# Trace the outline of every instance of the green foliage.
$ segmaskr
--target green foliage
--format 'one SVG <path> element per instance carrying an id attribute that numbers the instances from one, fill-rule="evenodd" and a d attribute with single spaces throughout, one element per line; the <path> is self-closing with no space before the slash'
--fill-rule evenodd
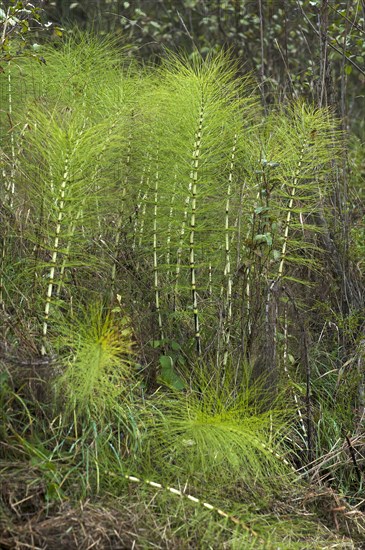
<path id="1" fill-rule="evenodd" d="M 76 411 L 77 416 L 83 416 L 87 411 L 91 411 L 91 416 L 101 422 L 104 417 L 110 417 L 116 409 L 123 408 L 123 400 L 130 391 L 133 380 L 132 352 L 133 338 L 130 321 L 126 316 L 122 317 L 118 311 L 108 312 L 99 302 L 91 305 L 69 324 L 63 327 L 63 333 L 59 343 L 62 355 L 62 349 L 70 350 L 66 368 L 58 383 L 59 387 L 59 399 L 65 402 L 67 412 Z"/>
<path id="2" fill-rule="evenodd" d="M 60 0 L 45 7 L 50 17 L 67 25 L 77 25 L 82 28 L 116 36 L 121 43 L 128 43 L 133 52 L 145 60 L 158 59 L 166 49 L 186 51 L 193 58 L 197 49 L 204 56 L 227 47 L 233 51 L 244 71 L 254 71 L 263 86 L 261 90 L 264 101 L 270 104 L 281 98 L 304 97 L 321 105 L 339 103 L 342 117 L 349 113 L 358 113 L 350 118 L 350 123 L 357 133 L 363 132 L 361 122 L 364 118 L 362 95 L 357 92 L 361 88 L 363 75 L 364 43 L 363 37 L 364 17 L 361 0 L 352 1 L 344 0 L 321 7 L 320 2 L 305 0 L 298 0 L 295 7 L 282 0 L 271 2 L 235 2 L 216 0 L 187 0 L 155 2 L 144 0 L 138 3 L 115 0 L 82 1 L 69 3 Z"/>
<path id="3" fill-rule="evenodd" d="M 272 404 L 270 409 L 265 411 L 265 403 L 264 392 L 257 386 L 243 386 L 234 390 L 230 383 L 228 374 L 222 386 L 216 376 L 210 375 L 206 367 L 200 374 L 197 367 L 192 382 L 192 389 L 185 393 L 174 392 L 170 396 L 156 395 L 146 410 L 144 445 L 148 453 L 149 466 L 167 476 L 170 471 L 182 480 L 186 477 L 213 485 L 219 480 L 224 480 L 229 485 L 245 483 L 253 493 L 261 490 L 266 478 L 270 480 L 271 488 L 287 483 L 291 473 L 288 462 L 281 457 L 280 441 L 285 432 L 285 426 L 290 417 L 289 411 L 283 412 Z"/>
<path id="4" fill-rule="evenodd" d="M 359 430 L 359 412 L 362 406 L 362 278 L 355 278 L 355 262 L 361 262 L 361 175 L 352 171 L 347 202 L 338 198 L 339 167 L 344 165 L 343 133 L 331 111 L 298 101 L 261 109 L 251 77 L 241 78 L 238 66 L 226 52 L 206 56 L 169 53 L 158 67 L 139 68 L 109 42 L 79 34 L 54 48 L 43 46 L 48 64 L 36 65 L 25 59 L 0 74 L 1 92 L 7 100 L 7 111 L 0 115 L 8 130 L 1 138 L 1 166 L 4 184 L 0 191 L 3 219 L 0 262 L 0 299 L 5 360 L 41 369 L 49 394 L 56 390 L 56 403 L 24 395 L 25 386 L 15 393 L 6 374 L 1 395 L 3 434 L 15 455 L 25 457 L 47 480 L 47 500 L 65 499 L 65 495 L 120 494 L 139 471 L 152 476 L 146 483 L 158 490 L 166 480 L 172 497 L 183 497 L 179 484 L 190 482 L 193 494 L 207 493 L 216 508 L 241 515 L 238 525 L 251 527 L 252 510 L 238 505 L 236 499 L 265 507 L 272 514 L 273 499 L 283 495 L 286 487 L 301 491 L 289 462 L 291 455 L 311 472 L 322 473 L 321 459 L 335 447 L 336 454 L 328 458 L 338 473 L 337 483 L 356 498 L 362 485 L 358 478 L 362 459 L 349 453 L 338 468 L 336 461 L 346 436 L 356 453 L 363 440 Z M 354 195 L 356 202 L 352 228 L 350 253 L 336 225 Z M 259 536 L 276 545 L 275 525 L 266 537 L 262 519 L 257 519 Z M 360 150 L 353 146 L 351 161 L 356 168 L 361 162 Z M 229 545 L 249 540 L 230 532 Z M 337 289 L 347 296 L 349 310 L 343 308 Z M 308 454 L 319 460 L 310 468 L 305 463 Z M 330 333 L 335 322 L 338 335 Z M 293 533 L 293 545 L 301 538 Z M 357 352 L 347 356 L 352 345 Z"/>
<path id="5" fill-rule="evenodd" d="M 39 55 L 40 45 L 35 42 L 30 45 L 30 40 L 34 35 L 34 30 L 43 31 L 49 30 L 53 26 L 51 22 L 47 22 L 43 20 L 43 10 L 39 7 L 28 1 L 10 0 L 10 2 L 0 2 L 0 63 L 8 62 L 23 57 L 27 57 L 35 59 L 41 63 L 45 63 L 45 58 Z M 55 32 L 62 36 L 61 30 L 57 27 L 54 27 Z M 4 69 L 0 65 L 1 73 Z"/>

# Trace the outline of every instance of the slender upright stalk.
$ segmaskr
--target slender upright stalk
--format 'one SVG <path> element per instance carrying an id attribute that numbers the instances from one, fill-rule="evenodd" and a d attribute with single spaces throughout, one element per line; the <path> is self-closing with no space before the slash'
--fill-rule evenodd
<path id="1" fill-rule="evenodd" d="M 288 319 L 287 310 L 285 306 L 284 313 L 284 325 L 283 330 L 284 340 L 283 359 L 283 363 L 284 371 L 287 376 L 289 381 L 291 381 L 291 377 L 287 366 L 288 362 Z M 292 393 L 298 415 L 301 428 L 303 433 L 304 439 L 307 439 L 307 432 L 305 424 L 304 419 L 300 406 L 298 397 L 296 393 L 292 387 Z"/>
<path id="2" fill-rule="evenodd" d="M 177 175 L 175 172 L 173 190 L 171 196 L 169 212 L 169 218 L 167 230 L 166 245 L 167 249 L 166 254 L 167 276 L 167 281 L 171 280 L 170 279 L 170 272 L 171 250 L 171 242 L 172 222 L 174 210 L 174 206 L 176 191 L 176 187 Z"/>
<path id="3" fill-rule="evenodd" d="M 123 222 L 124 205 L 125 203 L 126 191 L 128 180 L 128 174 L 126 174 L 124 181 L 122 192 L 121 201 L 121 207 L 117 217 L 115 229 L 114 250 L 114 259 L 111 272 L 111 279 L 110 292 L 111 298 L 112 300 L 115 294 L 116 273 L 118 261 L 118 256 L 120 239 Z M 128 170 L 130 164 L 131 154 L 131 136 L 129 136 L 128 146 L 127 150 L 126 169 Z"/>
<path id="4" fill-rule="evenodd" d="M 321 0 L 321 4 L 319 12 L 319 23 L 320 51 L 320 82 L 319 99 L 318 101 L 319 107 L 327 106 L 329 103 L 330 88 L 329 90 L 329 73 L 328 44 L 328 27 L 329 23 L 328 16 L 328 0 Z"/>
<path id="5" fill-rule="evenodd" d="M 184 240 L 186 226 L 188 218 L 188 210 L 190 202 L 190 198 L 192 186 L 192 180 L 190 180 L 188 190 L 188 194 L 185 199 L 183 219 L 180 230 L 179 239 L 179 243 L 177 251 L 176 263 L 175 270 L 175 281 L 174 290 L 173 305 L 173 309 L 175 312 L 177 307 L 178 287 L 181 269 L 181 262 Z"/>
<path id="6" fill-rule="evenodd" d="M 231 198 L 233 174 L 234 169 L 237 144 L 237 133 L 234 136 L 234 141 L 231 155 L 230 168 L 228 179 L 225 213 L 225 266 L 224 273 L 226 280 L 227 287 L 226 292 L 224 327 L 224 343 L 223 368 L 227 366 L 230 338 L 230 333 L 232 317 L 232 290 L 233 282 L 231 270 L 230 238 L 229 225 L 230 200 Z"/>
<path id="7" fill-rule="evenodd" d="M 86 197 L 84 197 L 77 212 L 76 217 L 72 221 L 69 227 L 67 245 L 64 253 L 58 281 L 57 296 L 59 297 L 64 282 L 64 278 L 67 265 L 67 261 L 70 255 L 72 241 L 74 237 L 76 229 L 77 223 L 83 216 L 83 209 L 85 205 L 86 201 Z M 98 173 L 100 169 L 100 163 L 103 156 L 108 147 L 114 129 L 116 125 L 115 121 L 110 127 L 102 149 L 98 156 L 98 161 L 96 165 L 93 173 L 91 177 L 91 182 L 96 182 Z M 83 132 L 86 127 L 87 118 L 85 117 L 81 132 Z M 99 228 L 100 226 L 100 222 L 98 218 Z"/>
<path id="8" fill-rule="evenodd" d="M 8 203 L 10 208 L 14 207 L 13 206 L 13 202 L 15 193 L 15 165 L 16 161 L 15 148 L 15 140 L 13 124 L 13 106 L 12 81 L 11 64 L 9 61 L 8 68 L 8 112 L 10 124 L 10 151 L 11 155 L 10 172 L 10 178 L 6 185 L 6 189 L 8 196 Z"/>
<path id="9" fill-rule="evenodd" d="M 153 227 L 153 261 L 154 281 L 155 303 L 159 332 L 161 341 L 164 341 L 164 333 L 163 328 L 161 311 L 160 304 L 160 293 L 159 286 L 158 267 L 157 244 L 157 233 L 158 199 L 159 170 L 158 162 L 157 159 L 155 179 L 154 202 Z"/>
<path id="10" fill-rule="evenodd" d="M 199 168 L 199 164 L 201 149 L 204 114 L 204 98 L 202 93 L 198 126 L 193 154 L 193 169 L 191 173 L 191 207 L 190 230 L 189 247 L 190 245 L 190 268 L 191 282 L 192 300 L 194 319 L 195 333 L 196 347 L 198 355 L 201 355 L 201 344 L 199 320 L 198 302 L 197 298 L 196 281 L 195 250 L 195 238 L 196 216 L 197 187 Z"/>
<path id="11" fill-rule="evenodd" d="M 135 212 L 133 228 L 132 250 L 135 250 L 137 242 L 138 225 L 139 217 L 141 211 L 142 205 L 146 198 L 146 193 L 142 193 L 143 186 L 146 167 L 144 164 L 142 171 L 140 182 L 140 186 L 137 197 L 137 204 L 135 208 Z"/>
<path id="12" fill-rule="evenodd" d="M 284 236 L 281 253 L 281 258 L 278 270 L 278 274 L 277 279 L 281 279 L 283 275 L 284 266 L 286 258 L 288 241 L 289 237 L 289 232 L 292 215 L 292 211 L 294 203 L 299 178 L 301 171 L 304 155 L 306 149 L 308 145 L 307 139 L 305 139 L 300 153 L 297 168 L 295 173 L 290 195 L 285 225 Z"/>
<path id="13" fill-rule="evenodd" d="M 150 177 L 152 157 L 149 152 L 147 156 L 146 179 L 146 191 L 142 198 L 142 211 L 138 237 L 138 247 L 140 251 L 142 247 L 146 217 L 147 207 L 147 203 L 149 195 Z M 140 266 L 138 260 L 136 266 L 136 271 L 138 271 Z M 142 178 L 141 180 L 141 186 L 142 184 Z"/>
<path id="14" fill-rule="evenodd" d="M 9 222 L 9 216 L 12 212 L 15 192 L 15 165 L 16 161 L 14 129 L 13 124 L 12 82 L 11 63 L 10 61 L 8 64 L 8 92 L 7 96 L 8 102 L 8 116 L 10 124 L 10 170 L 8 174 L 4 166 L 2 170 L 5 191 L 4 200 L 5 209 L 9 211 L 5 213 L 6 219 L 6 225 L 2 229 L 0 267 L 0 307 L 5 308 L 4 295 L 4 280 L 3 276 L 4 270 L 5 260 L 8 253 L 7 248 L 8 244 Z"/>
<path id="15" fill-rule="evenodd" d="M 264 39 L 264 23 L 262 5 L 262 0 L 258 0 L 259 17 L 260 23 L 260 43 L 261 65 L 261 90 L 264 107 L 266 111 L 265 90 L 264 84 L 265 74 L 265 62 Z"/>
<path id="16" fill-rule="evenodd" d="M 55 237 L 53 245 L 53 249 L 48 278 L 49 280 L 47 290 L 43 324 L 42 337 L 41 354 L 42 356 L 46 355 L 46 347 L 49 317 L 55 278 L 55 273 L 57 264 L 59 249 L 59 241 L 61 230 L 64 213 L 65 202 L 67 186 L 70 178 L 69 168 L 70 158 L 68 151 L 65 158 L 63 178 L 60 185 L 59 194 L 55 202 L 55 205 L 58 209 L 58 213 L 56 225 Z"/>

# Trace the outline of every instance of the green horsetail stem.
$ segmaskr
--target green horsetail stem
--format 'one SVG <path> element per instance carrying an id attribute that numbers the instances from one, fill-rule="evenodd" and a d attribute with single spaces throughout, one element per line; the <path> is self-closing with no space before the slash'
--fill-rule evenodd
<path id="1" fill-rule="evenodd" d="M 181 260 L 183 248 L 184 238 L 185 232 L 188 216 L 188 210 L 190 202 L 192 185 L 192 181 L 190 179 L 188 190 L 188 194 L 185 199 L 183 219 L 180 230 L 179 237 L 179 245 L 178 245 L 176 262 L 175 271 L 175 281 L 174 290 L 173 307 L 173 311 L 176 311 L 177 306 L 178 288 L 179 280 L 181 269 Z"/>
<path id="2" fill-rule="evenodd" d="M 174 183 L 170 203 L 168 222 L 166 242 L 167 249 L 166 252 L 167 278 L 168 281 L 170 281 L 170 271 L 171 249 L 171 242 L 172 222 L 174 210 L 174 205 L 176 193 L 177 175 L 175 172 L 174 179 Z"/>
<path id="3" fill-rule="evenodd" d="M 251 278 L 253 281 L 255 269 L 254 262 L 250 265 L 249 261 L 248 264 L 244 271 L 245 275 L 245 286 L 244 291 L 246 299 L 244 305 L 247 323 L 246 328 L 246 338 L 249 339 L 252 331 L 251 308 Z M 253 222 L 251 229 L 249 227 L 246 234 L 246 241 L 253 240 L 255 231 L 254 224 L 254 214 L 252 217 Z M 261 196 L 261 191 L 259 190 L 256 195 L 256 200 L 259 201 Z M 252 255 L 252 249 L 248 254 Z"/>
<path id="4" fill-rule="evenodd" d="M 143 193 L 140 186 L 137 197 L 137 202 L 134 208 L 134 211 L 130 218 L 133 219 L 132 242 L 131 247 L 132 251 L 135 251 L 137 246 L 137 235 L 139 234 L 139 230 L 138 225 L 141 212 L 145 216 L 145 203 L 147 199 L 148 194 L 147 192 Z M 140 182 L 141 187 L 143 183 L 144 174 L 142 174 Z M 141 242 L 138 244 L 141 245 Z M 136 266 L 137 268 L 137 263 Z"/>
<path id="5" fill-rule="evenodd" d="M 111 299 L 113 299 L 115 293 L 116 273 L 118 261 L 118 255 L 121 232 L 122 227 L 123 223 L 123 219 L 124 207 L 126 195 L 126 190 L 128 182 L 128 174 L 126 173 L 123 184 L 121 200 L 121 206 L 116 223 L 115 231 L 114 248 L 114 258 L 111 273 L 111 278 L 110 291 Z M 130 164 L 132 145 L 131 140 L 131 136 L 129 136 L 127 151 L 126 170 Z"/>
<path id="6" fill-rule="evenodd" d="M 61 292 L 62 286 L 64 282 L 65 273 L 67 265 L 67 261 L 70 255 L 72 239 L 75 233 L 76 227 L 76 223 L 81 219 L 83 211 L 81 204 L 81 208 L 77 212 L 75 220 L 70 224 L 68 234 L 69 237 L 63 257 L 59 275 L 59 278 L 57 282 L 57 289 L 56 294 L 58 298 Z M 84 199 L 83 205 L 85 201 Z"/>
<path id="7" fill-rule="evenodd" d="M 146 168 L 144 164 L 140 180 L 140 184 L 137 196 L 137 203 L 135 208 L 133 228 L 133 235 L 131 249 L 135 250 L 137 242 L 138 223 L 142 205 L 146 198 L 146 193 L 142 193 L 144 179 Z"/>
<path id="8" fill-rule="evenodd" d="M 141 221 L 139 232 L 139 238 L 138 243 L 139 247 L 141 247 L 143 238 L 145 221 L 146 215 L 147 204 L 148 196 L 148 192 L 146 192 L 143 196 L 142 198 L 143 202 Z M 149 176 L 147 179 L 147 185 L 149 182 Z"/>
<path id="9" fill-rule="evenodd" d="M 5 190 L 5 203 L 9 210 L 12 211 L 15 192 L 15 166 L 16 160 L 15 147 L 14 128 L 12 120 L 13 118 L 12 95 L 12 86 L 11 63 L 9 60 L 8 65 L 8 116 L 10 124 L 10 172 L 9 177 L 5 168 L 5 163 L 3 166 L 2 172 Z M 5 228 L 3 228 L 3 232 L 1 242 L 2 251 L 0 260 L 1 264 L 0 269 L 0 305 L 3 309 L 5 307 L 4 298 L 4 282 L 3 275 L 5 259 L 7 254 L 8 228 L 8 222 Z"/>
<path id="10" fill-rule="evenodd" d="M 284 338 L 283 361 L 283 365 L 284 371 L 287 376 L 289 381 L 292 382 L 292 380 L 287 366 L 288 358 L 288 325 L 287 310 L 285 306 L 284 313 L 284 325 L 283 330 Z M 293 397 L 297 413 L 298 413 L 299 420 L 304 437 L 307 441 L 308 436 L 303 415 L 302 413 L 297 394 L 294 389 L 292 384 L 291 390 Z"/>
<path id="11" fill-rule="evenodd" d="M 48 324 L 52 298 L 53 289 L 59 249 L 59 241 L 64 213 L 65 201 L 67 186 L 69 182 L 69 164 L 70 160 L 69 153 L 67 153 L 65 158 L 64 171 L 59 191 L 59 198 L 55 200 L 55 205 L 58 209 L 58 213 L 56 225 L 55 237 L 53 245 L 53 250 L 50 265 L 50 269 L 48 277 L 49 281 L 47 289 L 45 309 L 44 310 L 44 316 L 42 334 L 41 356 L 46 355 L 46 345 L 48 328 Z"/>
<path id="12" fill-rule="evenodd" d="M 119 211 L 115 226 L 114 252 L 113 257 L 113 263 L 111 272 L 111 276 L 110 293 L 112 298 L 115 292 L 116 276 L 117 267 L 118 261 L 118 255 L 120 239 L 123 222 L 123 218 L 122 215 L 124 208 L 123 206 L 124 204 L 126 192 L 126 187 L 124 186 L 122 190 L 122 206 L 121 211 Z"/>
<path id="13" fill-rule="evenodd" d="M 212 268 L 212 264 L 213 263 L 209 262 L 208 269 L 208 294 L 209 298 L 211 298 L 213 293 L 212 289 L 213 287 L 213 279 Z"/>
<path id="14" fill-rule="evenodd" d="M 164 335 L 160 303 L 159 279 L 158 274 L 157 242 L 157 224 L 158 204 L 158 200 L 159 170 L 158 159 L 156 165 L 155 181 L 154 200 L 153 223 L 153 262 L 154 280 L 155 302 L 156 312 L 158 321 L 158 325 L 160 337 L 161 340 L 164 341 Z"/>
<path id="15" fill-rule="evenodd" d="M 231 155 L 230 169 L 228 178 L 227 194 L 225 212 L 225 264 L 224 275 L 227 281 L 226 298 L 226 302 L 224 307 L 225 311 L 224 326 L 224 344 L 223 367 L 226 367 L 228 360 L 230 337 L 230 329 L 232 317 L 232 288 L 233 284 L 231 268 L 230 247 L 229 222 L 230 203 L 232 187 L 233 175 L 237 145 L 237 134 L 235 134 Z"/>
<path id="16" fill-rule="evenodd" d="M 304 142 L 300 154 L 297 168 L 295 173 L 290 195 L 290 198 L 288 206 L 288 210 L 286 218 L 284 234 L 284 238 L 281 253 L 281 258 L 278 270 L 278 274 L 277 279 L 281 279 L 283 275 L 284 266 L 285 262 L 289 237 L 289 232 L 292 214 L 292 211 L 297 188 L 298 181 L 302 166 L 305 151 L 308 145 L 308 140 L 304 140 Z"/>
<path id="17" fill-rule="evenodd" d="M 61 266 L 59 275 L 59 279 L 57 283 L 57 290 L 56 294 L 59 298 L 64 281 L 65 273 L 67 265 L 67 261 L 70 255 L 72 240 L 74 236 L 77 222 L 82 218 L 83 212 L 83 208 L 86 202 L 86 196 L 82 201 L 79 209 L 74 220 L 70 223 L 68 234 L 68 239 Z M 116 125 L 114 122 L 109 129 L 108 135 L 104 143 L 102 151 L 98 156 L 98 160 L 100 161 L 103 153 L 107 150 L 107 147 L 110 142 L 110 137 L 112 132 Z M 97 174 L 99 170 L 99 164 L 95 168 L 93 176 L 91 177 L 91 181 L 95 181 Z M 85 130 L 87 121 L 87 117 L 85 117 L 83 123 L 81 132 Z M 83 101 L 82 105 L 85 110 L 85 91 L 83 97 Z"/>
<path id="18" fill-rule="evenodd" d="M 255 531 L 240 519 L 233 515 L 217 507 L 194 496 L 186 493 L 180 490 L 170 486 L 165 486 L 157 482 L 146 479 L 142 479 L 132 475 L 124 474 L 124 478 L 133 483 L 143 483 L 157 489 L 167 491 L 179 497 L 184 498 L 196 504 L 198 504 L 226 519 L 245 530 L 250 536 L 258 539 L 262 544 L 264 542 Z"/>
<path id="19" fill-rule="evenodd" d="M 202 139 L 204 112 L 204 98 L 202 93 L 198 126 L 193 153 L 193 168 L 191 174 L 191 207 L 190 230 L 190 237 L 189 241 L 190 251 L 190 270 L 191 280 L 192 302 L 194 318 L 195 333 L 196 347 L 198 355 L 201 355 L 201 343 L 199 321 L 199 316 L 196 285 L 195 247 L 196 210 L 197 192 L 197 187 Z"/>
<path id="20" fill-rule="evenodd" d="M 12 88 L 12 81 L 11 64 L 9 61 L 8 66 L 8 112 L 10 124 L 10 143 L 11 159 L 10 180 L 8 183 L 5 179 L 5 185 L 8 196 L 8 203 L 11 209 L 13 207 L 13 203 L 15 192 L 15 169 L 16 161 L 15 146 L 15 142 L 13 122 L 13 111 Z"/>
<path id="21" fill-rule="evenodd" d="M 141 221 L 139 230 L 138 247 L 141 248 L 143 239 L 147 207 L 147 202 L 149 193 L 148 193 L 150 185 L 150 181 L 151 167 L 152 157 L 149 152 L 147 155 L 147 167 L 148 168 L 144 167 L 144 172 L 145 170 L 147 175 L 146 180 L 146 186 L 145 186 L 147 190 L 142 198 L 143 202 Z M 143 182 L 141 178 L 141 188 Z"/>

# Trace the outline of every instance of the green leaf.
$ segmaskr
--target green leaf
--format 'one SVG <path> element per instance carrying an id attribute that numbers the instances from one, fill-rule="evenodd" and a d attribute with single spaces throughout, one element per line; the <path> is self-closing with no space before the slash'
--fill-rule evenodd
<path id="1" fill-rule="evenodd" d="M 269 208 L 267 207 L 262 206 L 255 208 L 254 212 L 256 213 L 254 214 L 261 214 L 261 213 L 269 211 Z"/>
<path id="2" fill-rule="evenodd" d="M 254 242 L 262 243 L 266 243 L 269 246 L 273 245 L 272 244 L 272 238 L 271 233 L 266 233 L 264 234 L 259 234 L 254 237 Z"/>
<path id="3" fill-rule="evenodd" d="M 181 390 L 185 389 L 185 384 L 183 380 L 176 372 L 173 365 L 173 359 L 169 356 L 165 355 L 160 357 L 159 361 L 161 366 L 161 372 L 159 378 L 158 376 L 158 381 L 164 385 L 172 389 L 177 390 Z"/>
<path id="4" fill-rule="evenodd" d="M 173 361 L 171 357 L 166 355 L 162 355 L 164 356 L 160 356 L 159 361 L 162 368 L 162 370 L 169 370 L 173 368 Z"/>
<path id="5" fill-rule="evenodd" d="M 159 348 L 161 346 L 162 342 L 161 340 L 152 340 L 151 342 L 151 346 L 155 349 Z"/>

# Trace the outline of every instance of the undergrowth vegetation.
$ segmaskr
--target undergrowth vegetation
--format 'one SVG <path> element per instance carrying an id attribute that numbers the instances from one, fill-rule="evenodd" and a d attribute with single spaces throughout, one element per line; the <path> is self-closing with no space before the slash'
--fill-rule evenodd
<path id="1" fill-rule="evenodd" d="M 79 547 L 86 536 L 79 518 L 88 523 L 93 512 L 106 541 L 115 547 L 222 548 L 360 548 L 365 532 L 363 491 L 364 477 L 364 282 L 361 270 L 363 244 L 359 215 L 361 208 L 361 156 L 358 143 L 350 146 L 333 111 L 298 100 L 262 110 L 254 79 L 240 76 L 236 64 L 226 52 L 206 57 L 167 54 L 158 67 L 139 67 L 129 55 L 107 42 L 80 36 L 57 46 L 43 46 L 44 64 L 28 59 L 9 60 L 1 74 L 1 199 L 2 221 L 0 271 L 1 341 L 1 428 L 0 466 L 3 478 L 0 547 L 11 548 L 14 536 L 20 545 L 30 539 L 18 520 L 25 514 L 31 524 L 41 506 L 43 522 L 36 530 L 32 544 L 53 544 L 50 513 L 62 533 L 73 525 L 73 539 L 65 539 L 65 548 Z M 342 172 L 349 148 L 352 171 L 345 187 Z M 108 500 L 113 502 L 113 513 L 103 508 Z M 93 504 L 79 504 L 90 497 L 99 499 Z"/>

